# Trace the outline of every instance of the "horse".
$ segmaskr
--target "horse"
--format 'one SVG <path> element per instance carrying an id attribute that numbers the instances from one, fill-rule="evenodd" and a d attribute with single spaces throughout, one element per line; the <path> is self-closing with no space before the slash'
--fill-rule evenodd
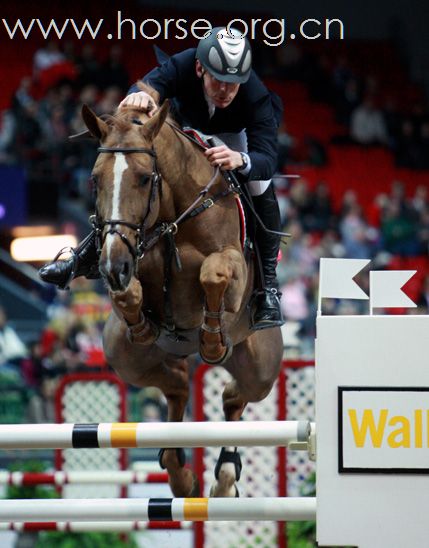
<path id="1" fill-rule="evenodd" d="M 100 144 L 92 175 L 96 192 L 96 213 L 92 218 L 99 252 L 99 268 L 112 301 L 112 311 L 104 327 L 103 342 L 107 362 L 125 382 L 137 387 L 157 387 L 165 396 L 168 407 L 168 421 L 182 422 L 189 394 L 189 356 L 198 352 L 204 361 L 212 365 L 221 364 L 232 376 L 222 395 L 224 416 L 227 421 L 239 421 L 248 402 L 259 402 L 268 395 L 280 371 L 283 348 L 279 327 L 251 331 L 249 325 L 249 300 L 253 291 L 255 272 L 254 261 L 246 262 L 240 238 L 240 224 L 235 197 L 218 168 L 212 167 L 199 147 L 182 133 L 170 114 L 167 99 L 155 114 L 132 107 L 123 107 L 108 119 L 99 117 L 87 106 L 82 107 L 82 116 L 89 132 Z M 160 450 L 160 465 L 168 471 L 170 486 L 175 497 L 199 496 L 198 480 L 192 470 L 184 465 L 184 450 L 179 448 Z M 238 496 L 237 483 L 241 466 L 236 448 L 222 448 L 216 468 L 211 496 Z M 156 91 L 142 85 L 145 90 L 158 102 Z"/>

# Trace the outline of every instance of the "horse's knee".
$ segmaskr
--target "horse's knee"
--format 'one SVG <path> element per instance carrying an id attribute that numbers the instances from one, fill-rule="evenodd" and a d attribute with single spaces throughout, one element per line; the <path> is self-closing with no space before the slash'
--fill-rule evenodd
<path id="1" fill-rule="evenodd" d="M 205 259 L 201 267 L 200 274 L 200 282 L 206 294 L 208 300 L 218 301 L 224 299 L 225 310 L 235 313 L 239 310 L 245 285 L 246 277 L 246 266 L 241 253 L 234 249 L 227 249 L 220 253 L 213 253 Z"/>
<path id="2" fill-rule="evenodd" d="M 222 262 L 220 254 L 215 254 L 220 256 L 218 257 L 213 257 L 213 255 L 207 258 L 203 263 L 200 272 L 200 282 L 205 290 L 209 290 L 220 287 L 223 289 L 227 286 L 232 275 L 232 270 L 227 263 Z"/>

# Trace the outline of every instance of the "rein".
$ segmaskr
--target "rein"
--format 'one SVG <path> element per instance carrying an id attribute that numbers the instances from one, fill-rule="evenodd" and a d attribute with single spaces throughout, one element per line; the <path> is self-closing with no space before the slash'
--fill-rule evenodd
<path id="1" fill-rule="evenodd" d="M 153 156 L 153 170 L 151 176 L 151 191 L 147 210 L 141 223 L 137 224 L 121 219 L 109 219 L 101 221 L 98 212 L 90 217 L 90 221 L 96 233 L 97 248 L 100 252 L 107 234 L 117 234 L 126 245 L 134 259 L 142 259 L 146 251 L 152 247 L 164 236 L 168 233 L 175 235 L 180 224 L 189 218 L 194 217 L 212 206 L 220 199 L 236 191 L 230 184 L 227 189 L 200 203 L 214 184 L 219 174 L 219 167 L 215 168 L 213 175 L 207 184 L 199 193 L 197 197 L 186 210 L 179 215 L 173 222 L 167 223 L 163 222 L 155 229 L 153 234 L 150 238 L 146 238 L 146 221 L 151 212 L 151 207 L 159 187 L 160 192 L 162 179 L 156 163 L 157 156 L 154 150 L 149 148 L 99 147 L 98 153 L 145 153 Z M 134 248 L 127 236 L 116 228 L 117 225 L 129 228 L 136 233 L 136 244 Z M 103 236 L 103 230 L 106 226 L 110 227 Z"/>

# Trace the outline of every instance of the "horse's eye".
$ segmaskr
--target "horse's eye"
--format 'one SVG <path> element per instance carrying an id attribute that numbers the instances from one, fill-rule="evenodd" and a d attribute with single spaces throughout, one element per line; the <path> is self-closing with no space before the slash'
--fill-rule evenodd
<path id="1" fill-rule="evenodd" d="M 144 186 L 151 181 L 151 176 L 149 175 L 142 175 L 139 182 L 140 184 L 140 186 Z"/>

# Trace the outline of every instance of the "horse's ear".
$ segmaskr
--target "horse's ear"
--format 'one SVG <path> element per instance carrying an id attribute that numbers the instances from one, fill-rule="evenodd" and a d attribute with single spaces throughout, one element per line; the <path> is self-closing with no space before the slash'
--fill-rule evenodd
<path id="1" fill-rule="evenodd" d="M 106 137 L 109 128 L 107 124 L 101 119 L 85 104 L 82 107 L 82 117 L 88 129 L 92 136 L 101 141 Z"/>
<path id="2" fill-rule="evenodd" d="M 167 98 L 161 107 L 144 125 L 144 132 L 148 139 L 153 140 L 159 132 L 161 128 L 165 121 L 169 111 L 169 102 Z"/>

